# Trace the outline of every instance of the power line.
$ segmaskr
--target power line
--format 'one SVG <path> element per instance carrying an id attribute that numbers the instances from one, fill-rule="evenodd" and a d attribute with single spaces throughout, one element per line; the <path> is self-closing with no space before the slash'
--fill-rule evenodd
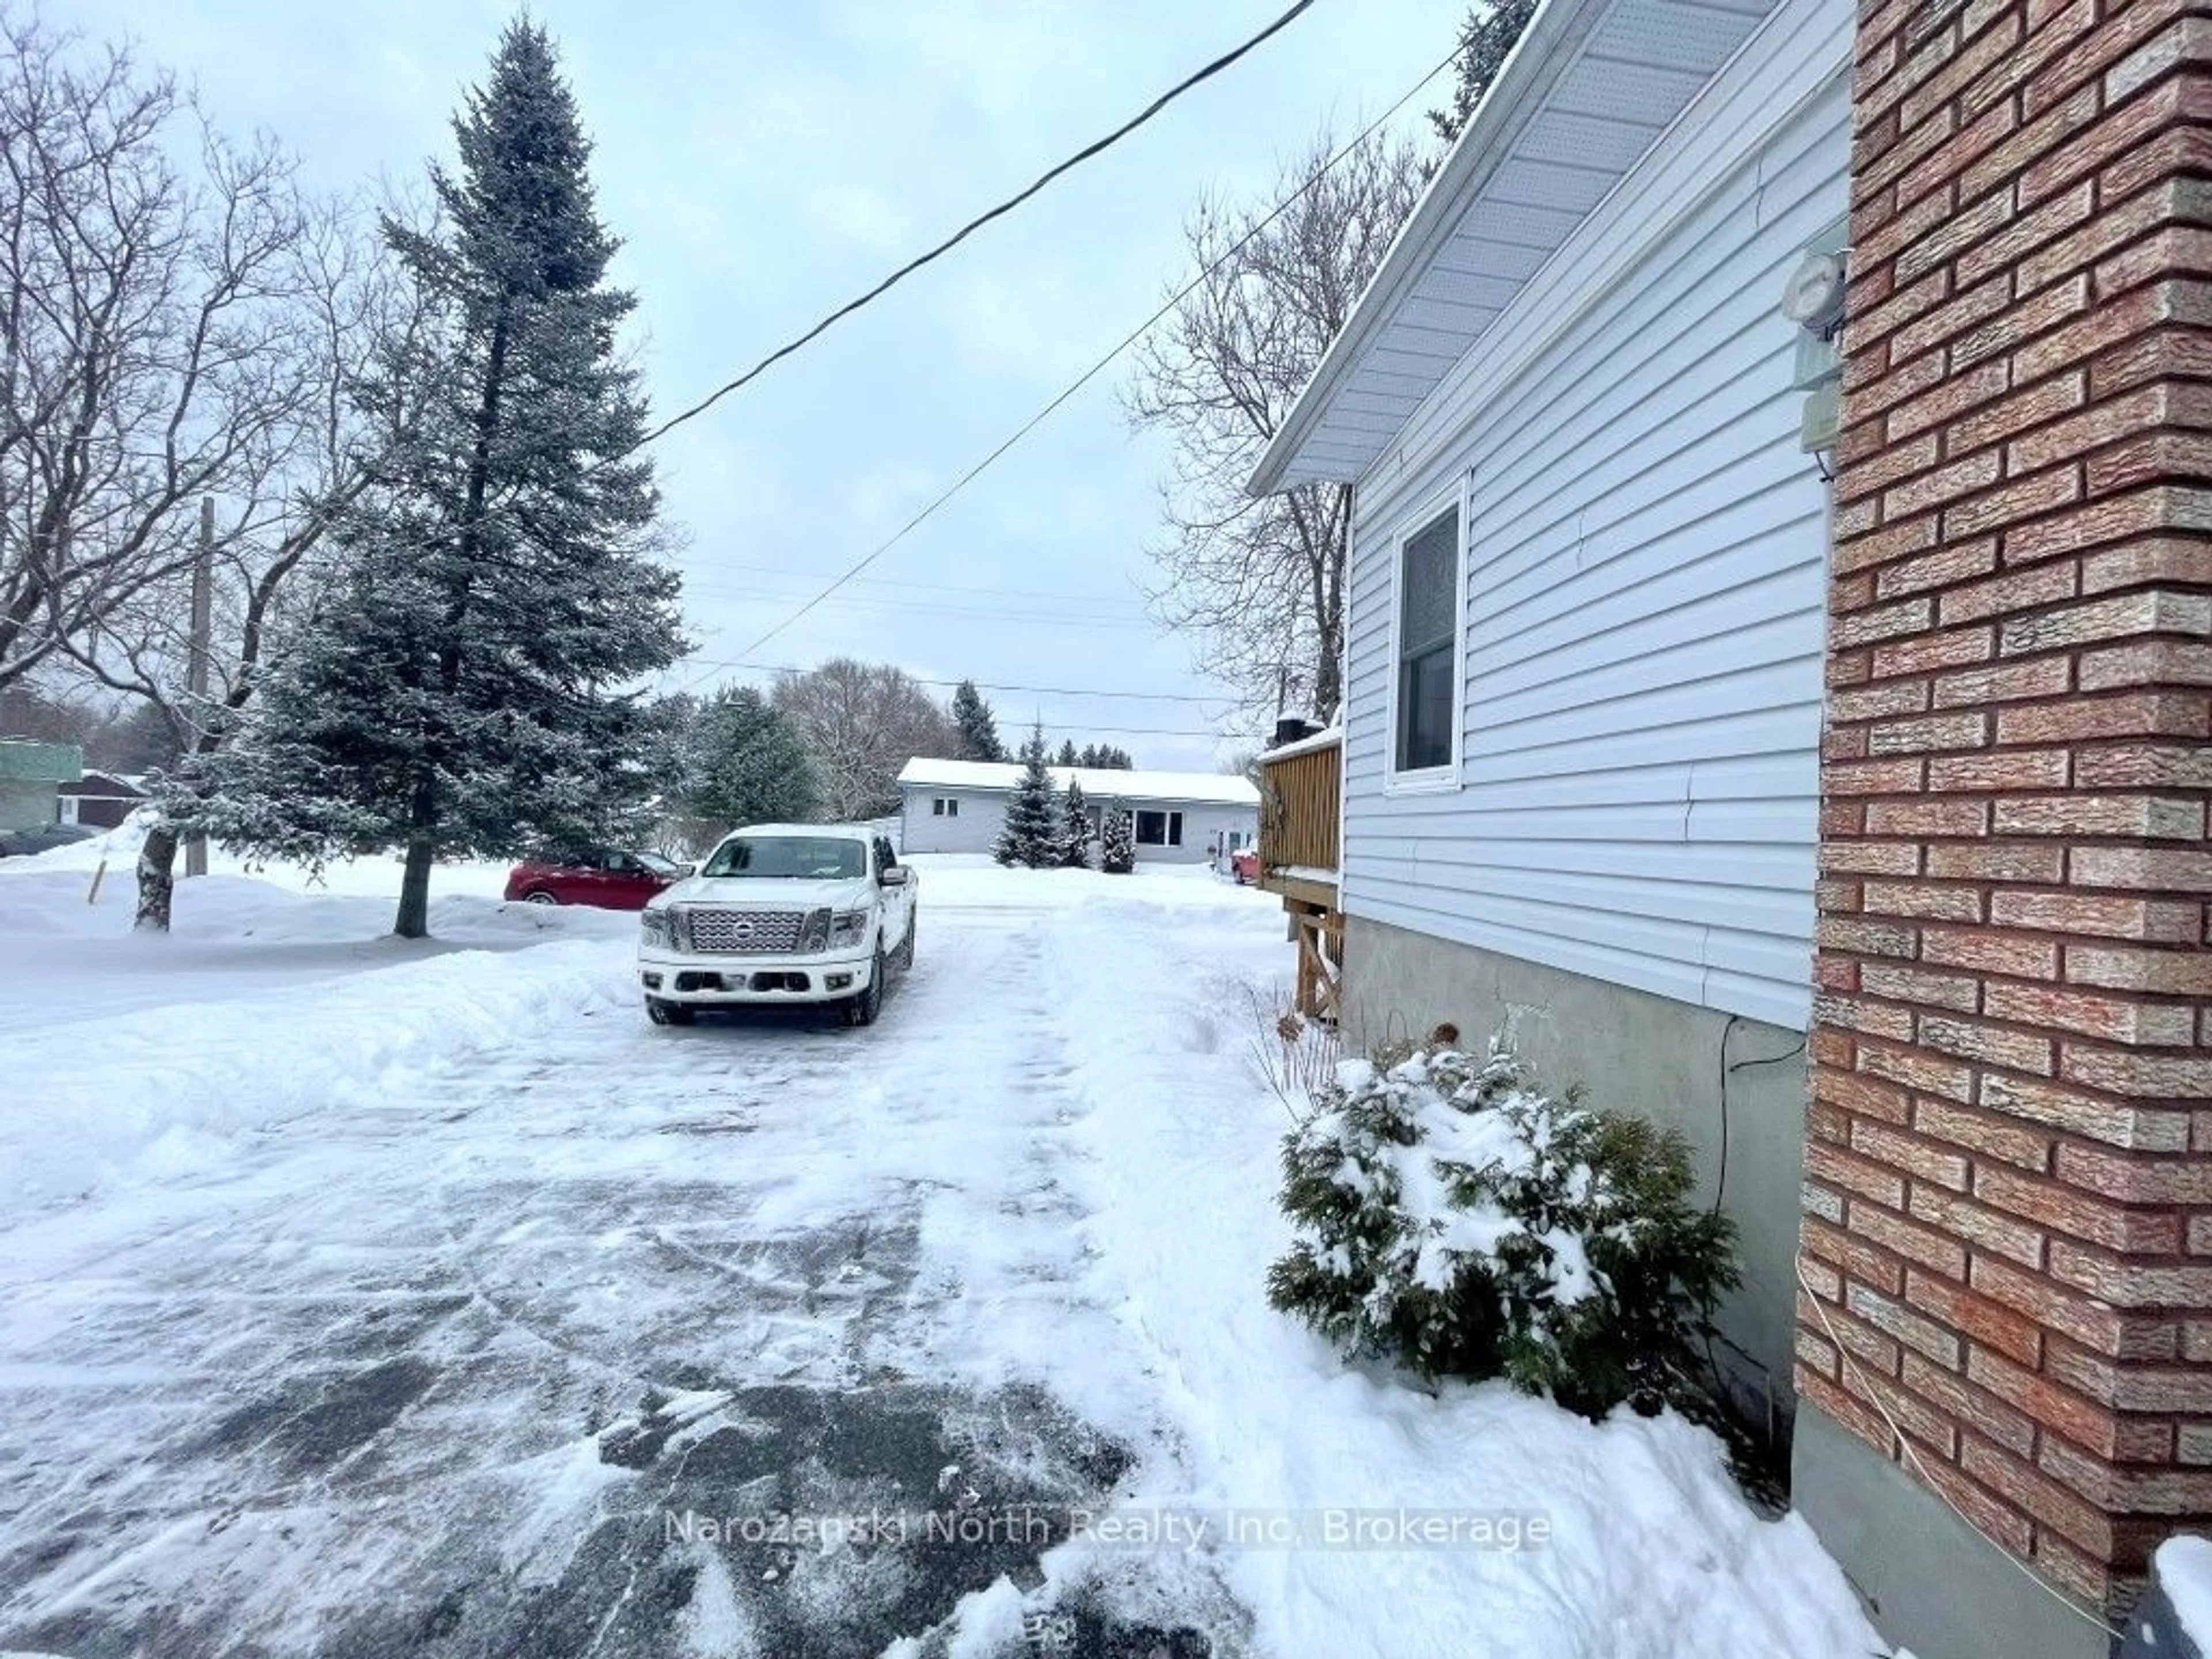
<path id="1" fill-rule="evenodd" d="M 1237 255 L 1355 149 L 1388 122 L 1457 57 L 1456 46 L 1370 125 L 1334 155 L 1310 178 L 1110 349 L 874 550 L 856 562 L 803 605 L 744 647 L 748 656 L 801 619 L 890 551 L 1053 414 L 1176 308 L 1208 277 Z"/>
<path id="2" fill-rule="evenodd" d="M 967 222 L 939 244 L 908 262 L 863 294 L 835 310 L 803 333 L 772 352 L 702 399 L 650 430 L 640 442 L 649 443 L 702 414 L 829 330 L 838 322 L 870 304 L 902 280 L 941 257 L 984 226 L 1015 210 L 1062 175 L 1107 149 L 1148 122 L 1182 94 L 1230 67 L 1281 30 L 1310 6 L 1314 0 L 1297 0 L 1268 26 L 1235 49 L 1209 63 L 1163 94 L 1130 120 L 1045 172 L 1024 190 Z"/>
<path id="3" fill-rule="evenodd" d="M 841 594 L 825 603 L 840 606 L 921 617 L 963 617 L 1049 627 L 1157 631 L 1155 623 L 1142 615 L 1091 617 L 1041 613 L 1027 608 L 1012 610 L 978 606 L 939 605 L 926 600 L 875 596 L 852 597 Z M 798 593 L 757 593 L 749 596 L 756 599 L 795 601 L 802 596 Z M 686 585 L 686 598 L 697 595 Z"/>
<path id="4" fill-rule="evenodd" d="M 1082 593 L 1055 591 L 991 587 L 922 582 L 888 578 L 866 578 L 855 585 L 1000 599 L 1024 599 L 1106 605 L 1143 605 L 1143 598 L 1136 594 Z M 782 567 L 717 562 L 712 567 L 713 573 L 748 572 L 805 580 L 806 573 Z M 700 583 L 687 573 L 684 581 L 684 592 L 727 592 L 734 596 L 738 590 Z"/>
<path id="5" fill-rule="evenodd" d="M 1229 706 L 1238 701 L 1231 696 L 1041 686 L 975 680 L 966 681 L 978 690 L 1018 694 L 1170 702 Z M 799 675 L 811 672 L 795 665 L 724 659 L 702 659 L 699 665 L 710 668 L 779 674 Z M 916 684 L 940 688 L 956 688 L 964 682 L 908 676 Z"/>
<path id="6" fill-rule="evenodd" d="M 1064 174 L 1109 149 L 1146 124 L 1188 91 L 1226 70 L 1276 34 L 1311 6 L 1315 0 L 1298 0 L 1259 33 L 1177 82 L 1120 126 L 1048 169 L 1023 190 L 975 217 L 940 243 L 898 268 L 865 293 L 829 313 L 808 330 L 773 350 L 740 374 L 614 451 L 598 457 L 581 470 L 586 478 L 623 463 L 677 428 L 700 416 L 727 396 L 746 386 L 775 363 L 796 353 L 846 317 L 865 307 L 910 275 L 942 257 L 982 227 L 1010 213 Z M 468 524 L 414 540 L 414 546 L 424 551 L 457 539 L 513 510 L 505 503 L 493 503 Z"/>

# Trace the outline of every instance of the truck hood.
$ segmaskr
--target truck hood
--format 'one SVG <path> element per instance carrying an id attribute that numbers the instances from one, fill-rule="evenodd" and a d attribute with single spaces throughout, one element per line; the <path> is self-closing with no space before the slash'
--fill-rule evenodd
<path id="1" fill-rule="evenodd" d="M 728 908 L 803 911 L 825 908 L 834 911 L 871 908 L 875 902 L 875 887 L 869 878 L 811 880 L 766 878 L 712 878 L 695 876 L 675 884 L 654 896 L 648 908 L 658 909 L 674 905 L 710 904 Z"/>

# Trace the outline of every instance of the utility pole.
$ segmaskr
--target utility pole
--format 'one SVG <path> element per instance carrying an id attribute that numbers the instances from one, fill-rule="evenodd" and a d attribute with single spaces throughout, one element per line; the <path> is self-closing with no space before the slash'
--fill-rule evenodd
<path id="1" fill-rule="evenodd" d="M 202 498 L 198 544 L 192 570 L 187 672 L 187 692 L 195 729 L 204 729 L 210 685 L 215 501 L 211 495 Z M 186 877 L 207 874 L 207 845 L 204 836 L 188 837 L 185 846 Z"/>

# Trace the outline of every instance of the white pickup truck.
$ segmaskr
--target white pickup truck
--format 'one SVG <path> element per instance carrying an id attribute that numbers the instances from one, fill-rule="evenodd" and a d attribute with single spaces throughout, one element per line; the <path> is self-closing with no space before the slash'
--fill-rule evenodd
<path id="1" fill-rule="evenodd" d="M 915 871 L 900 865 L 887 838 L 864 826 L 768 824 L 741 829 L 726 836 L 691 876 L 656 895 L 641 914 L 639 969 L 647 1015 L 657 1024 L 689 1024 L 698 1008 L 784 1003 L 842 1004 L 853 1024 L 872 1024 L 880 1011 L 888 968 L 912 966 L 919 883 Z"/>

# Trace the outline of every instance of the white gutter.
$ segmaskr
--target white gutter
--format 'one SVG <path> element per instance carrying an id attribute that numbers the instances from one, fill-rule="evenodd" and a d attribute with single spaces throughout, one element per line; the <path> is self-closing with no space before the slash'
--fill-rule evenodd
<path id="1" fill-rule="evenodd" d="M 1391 323 L 1411 289 L 1456 228 L 1466 210 L 1506 158 L 1513 143 L 1613 0 L 1543 0 L 1482 100 L 1407 222 L 1247 482 L 1247 494 L 1261 497 L 1284 487 L 1283 477 L 1362 357 Z"/>

